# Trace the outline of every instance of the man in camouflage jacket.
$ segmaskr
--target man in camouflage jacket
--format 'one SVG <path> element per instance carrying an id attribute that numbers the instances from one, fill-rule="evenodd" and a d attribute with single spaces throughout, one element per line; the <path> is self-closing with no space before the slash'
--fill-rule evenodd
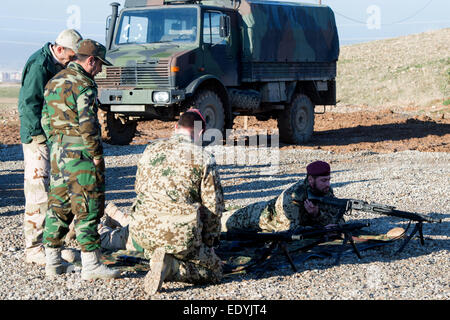
<path id="1" fill-rule="evenodd" d="M 51 78 L 65 67 L 74 57 L 77 44 L 82 37 L 76 30 L 68 29 L 61 32 L 56 39 L 54 44 L 47 43 L 29 58 L 23 70 L 18 106 L 20 121 L 20 135 L 23 148 L 24 160 L 24 180 L 25 212 L 24 216 L 25 262 L 45 265 L 45 256 L 42 238 L 47 207 L 49 180 L 50 175 L 49 150 L 41 123 L 41 116 L 44 103 L 44 87 Z"/>
<path id="2" fill-rule="evenodd" d="M 190 109 L 181 116 L 174 135 L 166 141 L 158 141 L 148 145 L 138 163 L 135 187 L 137 196 L 133 206 L 133 210 L 129 217 L 129 232 L 134 242 L 144 249 L 145 255 L 151 259 L 149 272 L 144 283 L 147 294 L 153 294 L 159 290 L 164 280 L 168 280 L 195 283 L 218 283 L 222 277 L 222 264 L 220 258 L 214 253 L 213 245 L 219 240 L 221 225 L 220 221 L 224 207 L 223 193 L 214 158 L 195 142 L 200 136 L 194 129 L 195 122 L 205 124 L 198 110 Z"/>
<path id="3" fill-rule="evenodd" d="M 60 250 L 63 243 L 63 238 L 69 230 L 69 225 L 74 218 L 76 238 L 81 247 L 82 279 L 113 278 L 119 275 L 117 271 L 109 269 L 100 263 L 100 243 L 97 225 L 103 213 L 105 188 L 103 151 L 100 128 L 97 117 L 97 88 L 93 76 L 102 71 L 102 64 L 111 65 L 105 58 L 106 50 L 104 46 L 88 38 L 78 44 L 76 59 L 49 81 L 45 90 L 45 104 L 42 117 L 42 126 L 47 137 L 51 142 L 51 178 L 48 204 L 49 208 L 45 222 L 44 239 L 46 258 L 46 274 L 51 276 L 65 272 L 66 268 L 62 263 Z"/>
<path id="4" fill-rule="evenodd" d="M 310 163 L 307 167 L 307 177 L 284 190 L 281 195 L 268 201 L 255 203 L 240 209 L 224 213 L 222 221 L 222 231 L 254 231 L 273 232 L 294 229 L 300 226 L 326 225 L 342 223 L 344 222 L 339 208 L 323 204 L 315 204 L 308 199 L 308 192 L 321 196 L 334 197 L 334 193 L 330 185 L 330 167 L 328 163 L 321 161 L 317 161 Z"/>

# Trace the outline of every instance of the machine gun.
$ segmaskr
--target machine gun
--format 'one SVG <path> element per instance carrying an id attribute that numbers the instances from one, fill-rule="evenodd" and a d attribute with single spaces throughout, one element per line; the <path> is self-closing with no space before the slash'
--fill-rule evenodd
<path id="1" fill-rule="evenodd" d="M 302 227 L 292 230 L 277 232 L 254 232 L 236 231 L 222 232 L 219 240 L 264 243 L 270 242 L 270 246 L 265 249 L 263 255 L 257 262 L 251 265 L 258 264 L 267 258 L 277 245 L 279 245 L 289 262 L 294 271 L 297 272 L 297 269 L 291 257 L 285 243 L 307 239 L 315 239 L 317 240 L 299 249 L 305 251 L 321 243 L 340 238 L 342 233 L 344 235 L 343 248 L 349 242 L 351 243 L 353 250 L 360 260 L 361 258 L 360 253 L 352 237 L 352 232 L 369 226 L 369 223 L 344 223 L 346 224 L 332 225 L 326 227 L 320 226 Z M 139 264 L 148 265 L 150 261 L 148 259 L 126 255 L 121 255 L 117 257 L 117 261 L 124 265 L 134 265 Z M 339 252 L 335 263 L 338 264 L 344 249 Z M 224 273 L 234 272 L 239 270 L 233 270 L 224 267 Z M 247 265 L 241 268 L 242 270 L 251 266 Z"/>
<path id="2" fill-rule="evenodd" d="M 340 238 L 342 233 L 344 236 L 343 247 L 348 242 L 350 242 L 356 255 L 361 259 L 360 253 L 352 237 L 352 232 L 370 226 L 366 223 L 344 223 L 346 224 L 332 225 L 326 227 L 320 226 L 306 227 L 302 227 L 292 230 L 277 232 L 256 232 L 234 231 L 222 232 L 220 236 L 220 240 L 233 241 L 249 241 L 266 243 L 267 242 L 271 242 L 270 247 L 266 250 L 265 257 L 259 260 L 265 260 L 272 250 L 279 244 L 294 271 L 297 272 L 297 269 L 286 247 L 286 243 L 306 239 L 318 239 L 315 242 L 302 248 L 304 250 L 315 246 L 321 243 L 326 242 L 332 239 Z M 338 264 L 343 250 L 341 250 L 338 255 L 335 263 Z"/>
<path id="3" fill-rule="evenodd" d="M 363 200 L 334 198 L 334 197 L 317 196 L 308 191 L 308 199 L 316 203 L 318 202 L 329 205 L 338 207 L 343 209 L 343 214 L 351 211 L 352 210 L 356 210 L 391 216 L 411 220 L 416 222 L 415 227 L 409 236 L 408 235 L 401 247 L 396 253 L 401 252 L 413 236 L 418 232 L 419 232 L 420 241 L 422 245 L 424 244 L 423 229 L 423 222 L 437 223 L 441 223 L 442 219 L 436 219 L 423 215 L 419 213 L 396 210 L 394 206 L 375 203 L 369 203 Z M 301 204 L 297 203 L 295 204 L 299 205 Z"/>

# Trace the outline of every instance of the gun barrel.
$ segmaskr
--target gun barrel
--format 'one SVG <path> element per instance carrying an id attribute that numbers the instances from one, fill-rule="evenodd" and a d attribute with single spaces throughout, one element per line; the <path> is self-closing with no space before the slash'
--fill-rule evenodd
<path id="1" fill-rule="evenodd" d="M 379 213 L 402 218 L 408 219 L 416 221 L 424 221 L 432 223 L 441 223 L 443 219 L 435 219 L 421 214 L 397 210 L 391 210 L 384 212 L 380 211 Z"/>
<path id="2" fill-rule="evenodd" d="M 350 206 L 352 209 L 369 212 L 397 217 L 416 221 L 441 223 L 443 221 L 440 219 L 435 219 L 419 213 L 396 210 L 393 206 L 375 203 L 369 203 L 362 200 L 356 200 L 350 199 Z"/>

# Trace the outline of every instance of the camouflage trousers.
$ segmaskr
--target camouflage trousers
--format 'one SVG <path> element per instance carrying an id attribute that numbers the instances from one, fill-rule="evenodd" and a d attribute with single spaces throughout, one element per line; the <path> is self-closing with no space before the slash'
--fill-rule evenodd
<path id="1" fill-rule="evenodd" d="M 104 249 L 113 251 L 118 250 L 127 250 L 134 251 L 136 250 L 129 235 L 129 230 L 128 225 L 117 227 L 108 224 L 106 220 L 98 225 L 98 231 L 100 238 L 101 248 Z"/>
<path id="2" fill-rule="evenodd" d="M 275 218 L 276 214 L 275 206 L 276 198 L 266 201 L 254 203 L 242 208 L 225 212 L 223 213 L 221 223 L 222 223 L 221 232 L 234 231 L 249 231 L 262 232 L 282 231 L 289 228 L 284 221 L 280 222 Z"/>
<path id="3" fill-rule="evenodd" d="M 167 253 L 172 257 L 174 261 L 172 268 L 172 272 L 167 278 L 168 281 L 186 282 L 189 283 L 198 284 L 219 283 L 223 277 L 222 264 L 222 260 L 214 253 L 214 248 L 207 246 L 204 242 L 200 242 L 182 251 Z M 132 242 L 139 246 L 143 249 L 145 256 L 150 260 L 155 246 L 150 251 L 144 244 L 148 242 L 148 238 L 143 241 L 130 229 L 130 233 L 129 238 L 132 238 Z M 133 227 L 131 224 L 129 227 Z"/>
<path id="4" fill-rule="evenodd" d="M 223 276 L 220 258 L 214 253 L 214 249 L 203 244 L 199 246 L 176 254 L 170 254 L 174 259 L 174 271 L 167 280 L 185 282 L 198 284 L 209 283 L 219 283 Z M 101 248 L 109 250 L 129 250 L 133 251 L 138 250 L 134 245 L 132 238 L 129 234 L 129 228 L 128 224 L 117 227 L 108 224 L 108 218 L 99 225 L 98 231 L 100 235 L 101 243 Z M 150 258 L 152 254 L 144 249 L 145 255 Z"/>
<path id="5" fill-rule="evenodd" d="M 167 279 L 169 281 L 174 281 L 191 283 L 196 284 L 202 284 L 219 283 L 223 276 L 222 265 L 222 261 L 215 253 L 213 248 L 201 243 L 200 246 L 192 248 L 187 251 L 181 252 L 177 254 L 171 254 L 175 261 L 175 266 L 173 272 Z"/>
<path id="6" fill-rule="evenodd" d="M 24 164 L 24 184 L 25 206 L 25 211 L 23 223 L 24 228 L 25 248 L 25 253 L 27 254 L 39 249 L 42 245 L 42 238 L 44 229 L 44 225 L 47 208 L 49 182 L 50 180 L 50 172 L 49 149 L 46 143 L 38 143 L 34 141 L 28 144 L 23 144 Z"/>
<path id="7" fill-rule="evenodd" d="M 53 142 L 51 150 L 51 178 L 48 204 L 49 208 L 46 217 L 44 235 L 44 244 L 50 247 L 62 247 L 64 237 L 69 230 L 70 223 L 74 220 L 75 234 L 82 251 L 92 251 L 100 248 L 100 238 L 97 230 L 97 226 L 104 212 L 105 190 L 104 167 L 96 167 L 93 162 L 88 156 L 82 144 Z"/>

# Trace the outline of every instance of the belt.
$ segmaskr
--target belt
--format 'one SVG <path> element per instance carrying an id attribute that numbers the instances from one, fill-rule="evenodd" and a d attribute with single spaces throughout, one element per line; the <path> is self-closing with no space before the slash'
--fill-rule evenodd
<path id="1" fill-rule="evenodd" d="M 64 135 L 60 134 L 62 135 L 57 135 L 56 140 L 57 142 L 62 143 L 70 143 L 79 144 L 83 144 L 83 140 L 82 137 L 78 136 L 70 136 Z"/>

